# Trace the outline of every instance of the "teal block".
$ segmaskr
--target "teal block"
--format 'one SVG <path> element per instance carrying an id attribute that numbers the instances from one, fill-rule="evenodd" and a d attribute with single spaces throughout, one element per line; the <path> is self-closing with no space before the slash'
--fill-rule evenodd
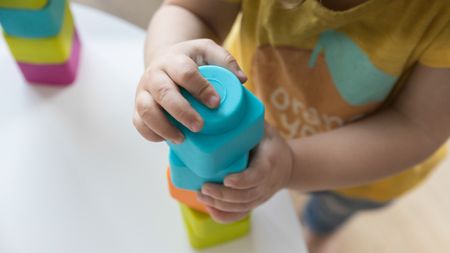
<path id="1" fill-rule="evenodd" d="M 59 34 L 62 26 L 64 14 L 64 8 L 67 0 L 49 0 L 47 4 L 41 9 L 33 10 L 35 9 L 20 9 L 0 8 L 0 23 L 2 26 L 7 35 L 25 38 L 40 38 L 53 37 Z"/>
<path id="2" fill-rule="evenodd" d="M 213 183 L 222 184 L 224 179 L 228 174 L 241 172 L 247 168 L 249 153 L 248 151 L 244 154 L 237 160 L 224 170 L 218 172 L 215 176 L 206 178 L 200 176 L 196 174 L 183 163 L 176 155 L 173 151 L 169 151 L 169 158 L 171 174 L 171 180 L 175 187 L 182 189 L 188 190 L 197 191 L 201 190 L 202 185 L 208 182 Z"/>
<path id="3" fill-rule="evenodd" d="M 180 144 L 168 143 L 171 149 L 181 161 L 197 175 L 204 178 L 211 178 L 216 176 L 220 172 L 227 174 L 226 170 L 232 164 L 257 145 L 263 137 L 264 131 L 264 107 L 260 100 L 258 99 L 244 87 L 233 73 L 226 69 L 221 67 L 208 65 L 199 67 L 200 72 L 213 86 L 221 97 L 220 105 L 215 109 L 210 109 L 202 104 L 198 101 L 186 91 L 182 89 L 182 94 L 199 113 L 204 120 L 204 128 L 198 133 L 194 133 L 182 125 L 171 118 L 172 122 L 180 129 L 185 136 L 184 142 Z"/>

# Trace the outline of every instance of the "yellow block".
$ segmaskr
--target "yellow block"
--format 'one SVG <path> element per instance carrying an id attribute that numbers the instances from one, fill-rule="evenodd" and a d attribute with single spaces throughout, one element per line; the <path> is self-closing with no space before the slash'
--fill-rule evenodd
<path id="1" fill-rule="evenodd" d="M 34 10 L 43 8 L 46 4 L 47 4 L 48 0 L 0 0 L 0 8 L 13 8 L 28 9 L 32 9 Z"/>
<path id="2" fill-rule="evenodd" d="M 247 234 L 250 230 L 250 216 L 248 216 L 242 220 L 231 224 L 221 224 L 217 223 L 207 214 L 200 212 L 188 207 L 184 204 L 180 204 L 181 210 L 191 246 L 194 248 L 199 249 L 210 247 L 230 241 L 241 237 Z"/>
<path id="3" fill-rule="evenodd" d="M 60 64 L 65 62 L 69 59 L 72 48 L 72 45 L 74 33 L 74 25 L 72 16 L 68 4 L 66 4 L 62 29 L 58 35 L 54 37 L 42 38 L 23 38 L 11 36 L 5 33 L 4 32 L 5 39 L 16 61 L 34 64 Z"/>

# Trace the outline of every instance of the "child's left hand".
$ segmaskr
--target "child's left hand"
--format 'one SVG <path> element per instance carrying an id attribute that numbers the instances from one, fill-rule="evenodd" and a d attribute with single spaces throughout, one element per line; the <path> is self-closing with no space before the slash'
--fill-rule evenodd
<path id="1" fill-rule="evenodd" d="M 198 193 L 198 199 L 204 203 L 207 207 L 209 212 L 214 220 L 221 223 L 230 223 L 244 218 L 250 210 L 265 202 L 273 195 L 282 188 L 286 187 L 290 179 L 293 162 L 293 154 L 290 147 L 284 139 L 271 127 L 266 122 L 264 138 L 252 153 L 248 169 L 240 173 L 228 175 L 225 179 L 223 185 L 208 183 L 203 185 L 201 192 Z"/>

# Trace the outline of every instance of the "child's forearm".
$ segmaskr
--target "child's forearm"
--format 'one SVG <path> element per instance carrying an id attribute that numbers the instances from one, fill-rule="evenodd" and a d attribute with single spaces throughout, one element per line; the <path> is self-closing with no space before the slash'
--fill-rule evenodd
<path id="1" fill-rule="evenodd" d="M 294 140 L 289 143 L 294 154 L 294 162 L 289 187 L 305 191 L 313 191 L 339 188 L 359 185 L 396 174 L 417 164 L 427 158 L 450 137 L 450 118 L 448 112 L 450 101 L 447 96 L 450 92 L 450 69 L 431 68 L 418 64 L 394 103 L 388 108 L 362 120 L 326 133 L 298 140 Z"/>
<path id="2" fill-rule="evenodd" d="M 165 2 L 155 14 L 149 26 L 145 48 L 145 65 L 148 66 L 149 61 L 156 52 L 161 52 L 166 48 L 178 43 L 189 40 L 204 38 L 211 39 L 219 43 L 223 41 L 239 11 L 239 5 L 231 4 L 223 1 L 215 0 L 210 0 L 206 1 L 200 0 L 166 0 Z"/>
<path id="3" fill-rule="evenodd" d="M 165 4 L 154 15 L 148 29 L 147 39 L 145 46 L 145 65 L 147 66 L 154 53 L 177 43 L 189 40 L 201 38 L 209 38 L 214 39 L 214 34 L 206 24 L 198 17 L 189 11 L 181 7 L 173 5 L 169 5 Z"/>
<path id="4" fill-rule="evenodd" d="M 313 191 L 335 189 L 362 184 L 395 174 L 416 164 L 427 158 L 441 144 L 429 138 L 422 129 L 413 124 L 400 113 L 393 109 L 388 109 L 371 117 L 330 132 L 302 139 L 293 140 L 289 142 L 294 154 L 294 166 L 289 187 L 305 191 Z"/>

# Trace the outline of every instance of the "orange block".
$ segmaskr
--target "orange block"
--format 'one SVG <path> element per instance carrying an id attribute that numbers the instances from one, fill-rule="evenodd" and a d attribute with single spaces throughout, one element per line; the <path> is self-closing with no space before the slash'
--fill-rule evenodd
<path id="1" fill-rule="evenodd" d="M 170 176 L 170 168 L 168 168 L 167 171 L 167 179 L 170 193 L 173 198 L 186 205 L 187 206 L 199 211 L 206 213 L 208 213 L 205 205 L 197 200 L 197 196 L 196 198 L 197 193 L 194 191 L 187 190 L 178 188 L 175 187 L 172 182 Z"/>

